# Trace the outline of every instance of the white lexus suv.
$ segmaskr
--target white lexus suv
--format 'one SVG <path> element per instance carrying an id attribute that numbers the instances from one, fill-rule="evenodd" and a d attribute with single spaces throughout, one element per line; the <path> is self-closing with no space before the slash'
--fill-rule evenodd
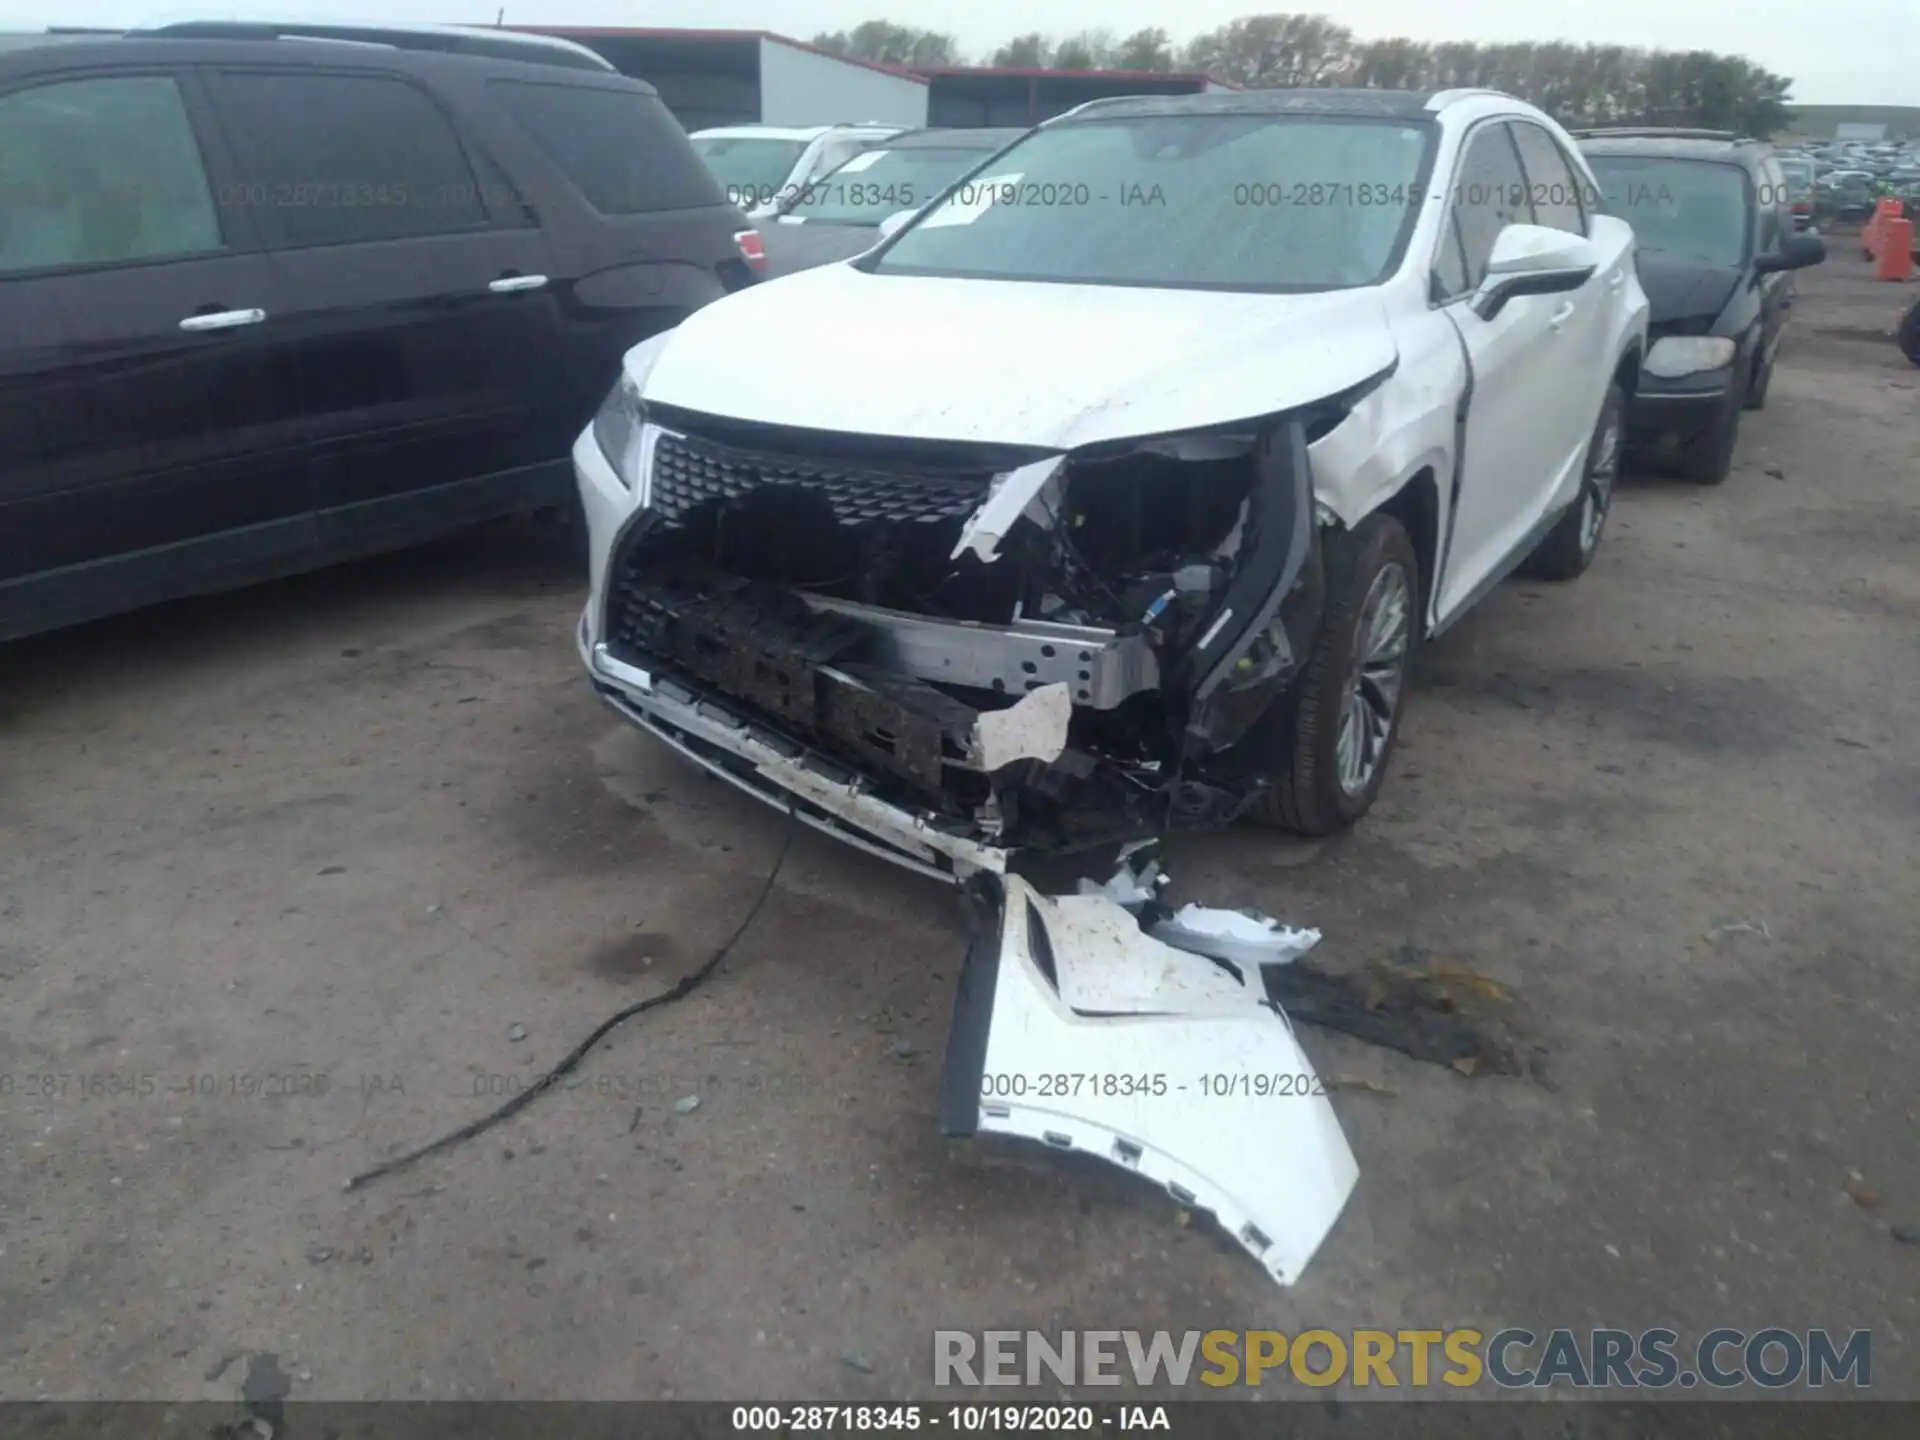
<path id="1" fill-rule="evenodd" d="M 573 451 L 591 542 L 592 591 L 578 638 L 594 687 L 620 713 L 713 771 L 816 826 L 910 866 L 961 879 L 1036 852 L 1057 853 L 1248 816 L 1308 834 L 1349 826 L 1373 803 L 1394 747 L 1413 652 L 1518 567 L 1561 581 L 1587 569 L 1602 535 L 1649 320 L 1627 223 L 1598 209 L 1596 184 L 1569 135 L 1537 109 L 1498 93 L 1307 90 L 1099 100 L 1044 124 L 908 217 L 865 255 L 736 293 L 628 352 L 624 376 Z"/>

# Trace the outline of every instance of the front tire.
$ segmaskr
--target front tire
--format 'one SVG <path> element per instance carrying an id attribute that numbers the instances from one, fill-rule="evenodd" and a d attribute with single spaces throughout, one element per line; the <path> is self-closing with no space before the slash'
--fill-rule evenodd
<path id="1" fill-rule="evenodd" d="M 1586 571 L 1597 552 L 1617 482 L 1624 437 L 1624 396 L 1618 384 L 1610 384 L 1594 427 L 1586 455 L 1579 494 L 1528 559 L 1524 572 L 1535 578 L 1557 582 L 1570 581 Z"/>
<path id="2" fill-rule="evenodd" d="M 1920 366 L 1920 301 L 1916 301 L 1905 314 L 1896 332 L 1896 340 L 1903 354 L 1916 366 Z"/>
<path id="3" fill-rule="evenodd" d="M 1345 536 L 1329 537 L 1326 549 L 1327 583 L 1325 607 L 1309 659 L 1295 690 L 1291 724 L 1276 727 L 1291 742 L 1278 778 L 1248 812 L 1254 820 L 1301 835 L 1324 836 L 1349 827 L 1369 810 L 1381 787 L 1397 737 L 1407 682 L 1422 626 L 1419 558 L 1405 529 L 1391 516 L 1374 514 Z"/>
<path id="4" fill-rule="evenodd" d="M 1756 370 L 1744 401 L 1744 408 L 1753 411 L 1762 410 L 1765 406 L 1774 368 L 1776 356 L 1765 359 Z"/>
<path id="5" fill-rule="evenodd" d="M 1679 475 L 1703 485 L 1719 485 L 1725 482 L 1732 470 L 1742 409 L 1739 396 L 1730 396 L 1723 413 L 1712 429 L 1692 442 L 1681 458 Z"/>

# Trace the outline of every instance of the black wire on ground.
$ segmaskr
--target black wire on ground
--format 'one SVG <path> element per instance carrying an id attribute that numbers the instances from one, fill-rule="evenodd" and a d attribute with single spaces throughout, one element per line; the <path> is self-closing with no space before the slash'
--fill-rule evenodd
<path id="1" fill-rule="evenodd" d="M 490 1113 L 429 1143 L 350 1178 L 342 1188 L 349 1192 L 480 1135 L 515 1115 L 573 1071 L 593 1048 L 616 1027 L 646 1011 L 681 1000 L 705 983 L 726 959 L 751 926 L 770 895 L 788 854 L 798 822 L 790 807 L 781 848 L 755 901 L 730 937 L 701 966 L 683 976 L 671 989 L 628 1006 L 607 1018 L 557 1064 L 527 1088 Z"/>

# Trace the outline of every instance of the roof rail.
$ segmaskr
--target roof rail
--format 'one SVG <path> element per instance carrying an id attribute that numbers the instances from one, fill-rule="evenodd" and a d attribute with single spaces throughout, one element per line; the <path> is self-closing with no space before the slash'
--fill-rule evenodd
<path id="1" fill-rule="evenodd" d="M 126 35 L 135 38 L 154 37 L 200 39 L 332 41 L 405 50 L 449 53 L 616 73 L 616 66 L 588 47 L 566 39 L 493 28 L 425 25 L 342 24 L 325 22 L 204 20 L 173 22 L 127 30 Z"/>
<path id="2" fill-rule="evenodd" d="M 1136 101 L 1142 98 L 1159 98 L 1134 95 L 1115 95 L 1098 97 L 1084 101 L 1041 122 L 1043 124 L 1077 115 L 1099 107 L 1129 101 Z"/>
<path id="3" fill-rule="evenodd" d="M 1432 109 L 1475 96 L 1490 96 L 1508 101 L 1518 98 L 1504 91 L 1485 86 L 1445 87 L 1434 92 L 1428 99 L 1427 106 Z"/>
<path id="4" fill-rule="evenodd" d="M 1611 126 L 1573 129 L 1568 132 L 1576 138 L 1646 138 L 1693 139 L 1735 142 L 1745 142 L 1755 138 L 1733 131 L 1683 127 L 1636 126 Z"/>
<path id="5" fill-rule="evenodd" d="M 880 120 L 861 120 L 826 122 L 814 124 L 789 124 L 777 121 L 751 120 L 707 127 L 711 129 L 769 129 L 830 131 L 836 129 L 866 126 L 901 129 L 914 128 L 899 125 L 895 122 Z"/>

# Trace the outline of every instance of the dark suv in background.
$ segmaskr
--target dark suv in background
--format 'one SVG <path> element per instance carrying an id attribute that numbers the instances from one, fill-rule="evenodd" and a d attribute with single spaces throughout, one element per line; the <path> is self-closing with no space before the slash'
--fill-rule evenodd
<path id="1" fill-rule="evenodd" d="M 1638 275 L 1652 307 L 1648 351 L 1629 407 L 1628 432 L 1632 445 L 1700 483 L 1719 484 L 1731 471 L 1742 410 L 1764 406 L 1793 291 L 1792 271 L 1824 260 L 1825 243 L 1815 234 L 1796 231 L 1793 205 L 1797 194 L 1769 145 L 1725 132 L 1637 128 L 1574 132 L 1599 184 L 1605 210 L 1629 221 L 1635 232 Z"/>
<path id="2" fill-rule="evenodd" d="M 421 541 L 474 522 L 572 502 L 570 446 L 616 379 L 625 350 L 756 277 L 760 243 L 652 89 L 570 42 L 482 31 L 216 24 L 103 36 L 0 36 L 0 641 L 184 594 L 216 590 Z"/>

